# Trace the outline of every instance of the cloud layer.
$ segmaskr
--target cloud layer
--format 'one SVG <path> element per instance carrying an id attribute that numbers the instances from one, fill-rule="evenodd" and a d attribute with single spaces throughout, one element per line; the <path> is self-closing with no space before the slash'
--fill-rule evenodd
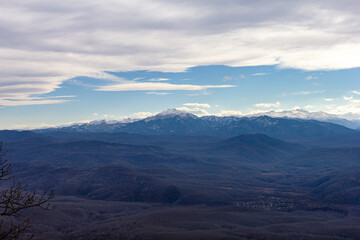
<path id="1" fill-rule="evenodd" d="M 157 82 L 126 82 L 124 83 L 116 84 L 104 86 L 97 88 L 98 91 L 149 91 L 170 90 L 174 90 L 172 91 L 181 90 L 194 91 L 205 90 L 209 88 L 223 88 L 236 87 L 232 85 L 202 85 L 180 84 L 176 84 Z"/>
<path id="2" fill-rule="evenodd" d="M 292 67 L 310 70 L 321 69 L 340 69 L 360 66 L 360 21 L 360 2 L 348 0 L 340 1 L 270 1 L 264 0 L 254 1 L 216 0 L 180 1 L 145 0 L 121 1 L 108 0 L 98 1 L 92 0 L 64 1 L 20 0 L 20 1 L 0 1 L 0 37 L 1 41 L 0 54 L 0 101 L 27 101 L 31 95 L 52 92 L 62 81 L 75 76 L 93 76 L 104 71 L 145 70 L 181 71 L 191 66 L 202 65 L 221 64 L 234 66 L 278 64 L 283 67 Z M 146 90 L 170 90 L 176 86 L 162 84 L 141 85 L 124 85 L 112 86 L 120 91 L 137 87 Z M 187 89 L 192 87 L 184 85 L 179 88 Z M 194 88 L 205 88 L 199 85 Z M 109 91 L 106 87 L 100 90 Z"/>

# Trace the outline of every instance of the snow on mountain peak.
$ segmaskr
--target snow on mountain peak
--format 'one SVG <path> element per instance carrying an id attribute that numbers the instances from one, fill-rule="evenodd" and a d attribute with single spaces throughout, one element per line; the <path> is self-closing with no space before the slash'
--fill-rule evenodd
<path id="1" fill-rule="evenodd" d="M 323 112 L 311 112 L 301 109 L 297 109 L 293 110 L 287 110 L 279 112 L 277 111 L 273 111 L 255 114 L 251 115 L 252 116 L 259 116 L 264 115 L 277 118 L 291 118 L 308 119 L 325 120 L 332 119 L 336 119 L 340 118 L 335 115 L 330 114 Z"/>
<path id="2" fill-rule="evenodd" d="M 182 111 L 175 109 L 167 109 L 159 113 L 154 116 L 149 118 L 150 119 L 160 119 L 172 117 L 177 117 L 188 118 L 188 117 L 192 118 L 196 118 L 198 117 L 188 112 Z"/>

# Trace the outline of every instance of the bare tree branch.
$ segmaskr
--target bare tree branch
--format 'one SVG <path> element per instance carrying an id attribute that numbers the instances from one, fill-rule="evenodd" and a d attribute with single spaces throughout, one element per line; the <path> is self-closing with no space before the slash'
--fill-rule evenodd
<path id="1" fill-rule="evenodd" d="M 27 192 L 27 186 L 16 182 L 11 175 L 13 165 L 9 163 L 7 159 L 5 159 L 5 154 L 2 150 L 2 142 L 0 142 L 0 182 L 12 180 L 12 183 L 2 190 L 0 190 L 0 214 L 3 218 L 20 217 L 20 211 L 26 209 L 36 207 L 47 210 L 51 209 L 49 203 L 49 202 L 54 196 L 53 191 L 49 192 L 45 190 L 41 193 L 31 192 Z M 0 221 L 0 240 L 28 240 L 33 238 L 33 235 L 28 233 L 28 231 L 31 225 L 29 219 L 25 219 L 19 223 L 15 223 L 12 221 Z"/>

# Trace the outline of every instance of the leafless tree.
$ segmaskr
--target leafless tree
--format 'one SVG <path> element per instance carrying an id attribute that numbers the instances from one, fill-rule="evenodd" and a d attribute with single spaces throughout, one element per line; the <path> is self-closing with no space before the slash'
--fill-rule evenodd
<path id="1" fill-rule="evenodd" d="M 5 157 L 6 152 L 3 151 L 2 146 L 2 142 L 0 142 L 0 181 L 4 186 L 0 185 L 0 214 L 1 218 L 0 225 L 0 240 L 4 239 L 9 240 L 20 240 L 31 239 L 35 236 L 29 232 L 30 224 L 30 219 L 22 216 L 20 212 L 25 209 L 36 207 L 48 210 L 50 209 L 49 202 L 54 196 L 53 192 L 48 192 L 45 190 L 40 193 L 27 191 L 27 187 L 15 181 L 14 177 L 11 174 L 14 165 L 10 163 Z"/>

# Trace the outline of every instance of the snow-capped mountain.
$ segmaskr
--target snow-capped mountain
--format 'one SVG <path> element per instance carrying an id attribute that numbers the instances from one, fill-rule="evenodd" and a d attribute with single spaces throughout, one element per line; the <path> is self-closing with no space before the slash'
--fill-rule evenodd
<path id="1" fill-rule="evenodd" d="M 159 113 L 154 116 L 149 117 L 143 120 L 148 121 L 161 119 L 174 118 L 189 118 L 194 119 L 198 118 L 197 116 L 188 112 L 182 111 L 175 109 L 168 109 Z"/>
<path id="2" fill-rule="evenodd" d="M 360 128 L 360 120 L 355 120 L 355 118 L 352 119 L 354 120 L 349 120 L 344 117 L 347 115 L 342 115 L 340 116 L 323 112 L 311 112 L 301 109 L 296 109 L 296 110 L 276 111 L 272 111 L 254 114 L 248 115 L 249 117 L 268 116 L 274 118 L 289 118 L 296 119 L 315 120 L 333 123 L 337 124 L 342 125 L 349 128 L 356 129 Z"/>
<path id="3" fill-rule="evenodd" d="M 236 116 L 227 116 L 223 117 L 215 116 L 207 116 L 199 117 L 191 113 L 174 109 L 169 109 L 153 116 L 138 120 L 130 119 L 126 119 L 122 121 L 114 121 L 100 120 L 82 124 L 76 124 L 69 126 L 47 129 L 38 130 L 37 132 L 55 131 L 78 132 L 124 132 L 146 134 L 189 134 L 218 135 L 231 136 L 236 133 L 238 134 L 247 133 L 262 133 L 266 134 L 279 127 L 284 126 L 292 126 L 302 130 L 300 126 L 311 125 L 312 129 L 316 129 L 315 125 L 322 127 L 320 122 L 325 122 L 332 123 L 348 127 L 348 128 L 357 129 L 360 127 L 360 122 L 352 121 L 338 117 L 338 116 L 321 112 L 309 112 L 301 109 L 295 110 L 278 112 L 272 111 L 240 117 Z M 325 125 L 333 129 L 335 126 Z"/>
<path id="4" fill-rule="evenodd" d="M 125 118 L 127 119 L 119 120 L 96 120 L 85 123 L 81 122 L 68 125 L 65 125 L 57 127 L 40 129 L 37 129 L 36 132 L 44 132 L 55 131 L 78 132 L 109 132 L 113 131 L 123 125 L 133 122 L 137 121 L 140 119 L 135 119 Z"/>

